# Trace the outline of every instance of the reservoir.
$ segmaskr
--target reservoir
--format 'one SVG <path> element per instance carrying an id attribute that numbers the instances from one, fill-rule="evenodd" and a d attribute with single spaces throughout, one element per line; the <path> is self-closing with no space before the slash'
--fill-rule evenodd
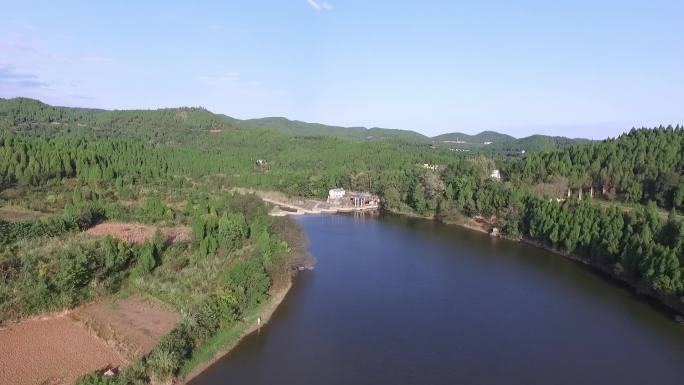
<path id="1" fill-rule="evenodd" d="M 310 240 L 309 251 L 318 260 L 314 270 L 299 274 L 288 296 L 265 327 L 244 339 L 239 346 L 196 378 L 192 385 L 245 384 L 281 385 L 422 384 L 678 384 L 684 383 L 684 326 L 674 323 L 672 315 L 630 290 L 573 261 L 530 245 L 498 239 L 459 227 L 390 215 L 371 216 L 323 215 L 298 218 Z"/>

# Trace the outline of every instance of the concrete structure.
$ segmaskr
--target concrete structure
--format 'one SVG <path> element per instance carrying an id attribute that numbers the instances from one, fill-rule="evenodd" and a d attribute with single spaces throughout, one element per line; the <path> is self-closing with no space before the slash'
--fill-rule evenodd
<path id="1" fill-rule="evenodd" d="M 500 171 L 501 170 L 495 169 L 491 171 L 490 178 L 500 181 L 501 180 L 501 176 Z"/>
<path id="2" fill-rule="evenodd" d="M 337 188 L 329 190 L 329 193 L 328 200 L 338 200 L 344 198 L 344 197 L 346 193 L 344 189 L 342 188 Z"/>
<path id="3" fill-rule="evenodd" d="M 437 171 L 439 169 L 439 165 L 434 165 L 425 163 L 422 167 L 426 169 L 433 170 L 433 171 Z"/>
<path id="4" fill-rule="evenodd" d="M 373 205 L 377 203 L 375 198 L 372 194 L 360 193 L 355 193 L 352 199 L 354 208 L 355 207 L 365 207 L 363 206 Z"/>

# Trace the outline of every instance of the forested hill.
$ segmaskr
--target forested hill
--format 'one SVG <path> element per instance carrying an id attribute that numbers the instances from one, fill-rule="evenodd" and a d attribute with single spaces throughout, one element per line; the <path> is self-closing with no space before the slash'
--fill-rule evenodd
<path id="1" fill-rule="evenodd" d="M 569 147 L 587 140 L 539 135 L 518 139 L 511 136 L 490 131 L 486 131 L 476 135 L 457 133 L 444 134 L 431 138 L 412 131 L 386 128 L 344 127 L 296 121 L 278 117 L 242 120 L 219 114 L 215 114 L 203 108 L 195 107 L 170 108 L 154 110 L 109 110 L 60 107 L 54 107 L 33 99 L 17 98 L 0 100 L 0 128 L 47 133 L 58 130 L 65 124 L 74 124 L 83 129 L 87 128 L 101 135 L 143 136 L 150 140 L 168 144 L 198 143 L 197 133 L 216 132 L 228 129 L 254 129 L 274 131 L 292 137 L 329 137 L 365 141 L 396 141 L 417 145 L 430 145 L 435 147 L 459 151 L 520 156 L 526 152 L 547 151 Z"/>
<path id="2" fill-rule="evenodd" d="M 256 128 L 274 130 L 292 136 L 323 136 L 344 138 L 358 140 L 382 140 L 395 139 L 418 143 L 430 143 L 430 138 L 416 132 L 405 130 L 381 128 L 347 127 L 335 126 L 291 120 L 281 117 L 272 117 L 255 119 L 241 120 L 229 117 L 225 117 L 236 126 L 243 128 Z"/>
<path id="3" fill-rule="evenodd" d="M 429 144 L 437 147 L 469 152 L 496 153 L 512 155 L 520 155 L 528 152 L 543 151 L 548 151 L 565 148 L 588 141 L 587 139 L 575 139 L 542 135 L 535 135 L 517 139 L 512 136 L 492 131 L 486 131 L 473 135 L 461 133 L 450 133 L 429 137 L 409 130 L 389 129 L 385 128 L 345 127 L 295 121 L 280 117 L 242 120 L 227 117 L 235 126 L 246 128 L 258 128 L 274 130 L 291 136 L 322 136 L 343 138 L 364 141 L 391 140 L 398 140 L 418 144 Z"/>
<path id="4" fill-rule="evenodd" d="M 0 100 L 0 199 L 0 203 L 22 206 L 24 193 L 34 188 L 46 193 L 37 204 L 57 199 L 46 195 L 65 182 L 103 190 L 99 196 L 129 196 L 128 188 L 153 189 L 161 185 L 172 190 L 200 185 L 219 196 L 233 186 L 279 191 L 295 196 L 324 198 L 330 188 L 339 187 L 356 191 L 369 191 L 380 196 L 383 209 L 432 217 L 451 223 L 478 217 L 510 238 L 524 237 L 554 249 L 575 254 L 615 276 L 645 288 L 678 309 L 684 309 L 684 250 L 684 224 L 679 213 L 684 212 L 684 129 L 676 126 L 634 130 L 615 139 L 576 145 L 566 149 L 521 155 L 514 158 L 454 151 L 434 145 L 418 145 L 399 140 L 352 140 L 340 137 L 296 135 L 257 127 L 243 128 L 238 122 L 200 108 L 181 108 L 150 111 L 108 111 L 52 107 L 30 99 Z M 502 170 L 502 180 L 490 177 L 493 168 Z M 662 208 L 674 210 L 664 216 Z"/>
<path id="5" fill-rule="evenodd" d="M 654 201 L 663 208 L 670 209 L 674 207 L 684 210 L 684 128 L 668 126 L 651 129 L 635 129 L 617 138 L 573 147 L 559 151 L 532 154 L 517 162 L 513 162 L 506 173 L 528 185 L 542 182 L 557 183 L 562 179 L 570 188 L 577 189 L 595 190 L 607 199 L 619 199 L 628 203 L 643 203 Z"/>
<path id="6" fill-rule="evenodd" d="M 504 142 L 517 139 L 509 135 L 499 133 L 492 131 L 485 131 L 475 135 L 470 135 L 462 133 L 449 133 L 436 136 L 431 139 L 438 142 L 450 142 L 480 144 L 487 142 Z"/>

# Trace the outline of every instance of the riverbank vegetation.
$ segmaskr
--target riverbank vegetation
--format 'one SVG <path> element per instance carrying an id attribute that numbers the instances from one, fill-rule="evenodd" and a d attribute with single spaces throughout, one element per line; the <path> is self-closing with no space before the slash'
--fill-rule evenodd
<path id="1" fill-rule="evenodd" d="M 181 191 L 165 187 L 162 181 L 129 188 L 134 201 L 120 201 L 115 198 L 120 187 L 65 177 L 63 183 L 52 185 L 51 189 L 32 188 L 27 196 L 39 200 L 48 195 L 60 196 L 48 209 L 54 213 L 42 219 L 15 222 L 1 221 L 0 272 L 3 278 L 0 282 L 0 323 L 11 323 L 36 315 L 73 308 L 86 303 L 112 297 L 142 296 L 160 302 L 182 314 L 181 321 L 150 353 L 139 358 L 119 375 L 109 380 L 97 372 L 83 378 L 79 383 L 141 384 L 170 379 L 181 374 L 181 366 L 187 372 L 202 359 L 207 359 L 204 345 L 218 335 L 226 334 L 235 337 L 253 321 L 257 310 L 272 294 L 286 287 L 294 268 L 305 263 L 301 246 L 293 251 L 287 241 L 300 246 L 302 234 L 298 227 L 279 223 L 289 219 L 268 217 L 268 208 L 254 195 L 207 192 L 207 186 L 193 186 Z M 164 238 L 159 230 L 153 238 L 141 244 L 132 244 L 107 236 L 93 237 L 82 231 L 97 223 L 111 220 L 133 220 L 159 227 L 163 225 L 189 225 L 192 229 L 192 240 L 174 243 Z"/>

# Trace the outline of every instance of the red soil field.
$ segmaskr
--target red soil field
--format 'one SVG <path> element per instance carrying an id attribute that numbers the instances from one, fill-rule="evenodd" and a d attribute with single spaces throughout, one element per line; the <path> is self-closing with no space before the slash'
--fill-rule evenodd
<path id="1" fill-rule="evenodd" d="M 153 239 L 157 228 L 156 226 L 136 223 L 102 223 L 91 228 L 86 231 L 87 234 L 95 236 L 104 236 L 109 235 L 123 241 L 136 244 L 143 244 L 145 241 Z M 168 243 L 183 242 L 191 239 L 191 229 L 186 226 L 179 226 L 168 228 L 162 228 L 161 232 Z"/>
<path id="2" fill-rule="evenodd" d="M 120 366 L 127 364 L 128 360 L 110 348 L 102 341 L 92 335 L 67 315 L 61 315 L 48 318 L 28 320 L 0 329 L 0 384 L 6 385 L 67 384 L 71 383 L 81 376 L 89 372 L 103 368 L 109 365 Z"/>
<path id="3" fill-rule="evenodd" d="M 88 305 L 73 312 L 71 316 L 82 324 L 110 346 L 131 360 L 149 352 L 154 348 L 161 337 L 171 331 L 180 319 L 179 315 L 175 312 L 150 303 L 139 298 L 129 298 L 121 301 L 107 301 Z"/>
<path id="4" fill-rule="evenodd" d="M 129 298 L 124 300 L 116 301 L 109 300 L 87 305 L 69 312 L 22 321 L 0 329 L 0 385 L 59 385 L 72 383 L 80 377 L 90 372 L 111 367 L 125 367 L 136 358 L 151 351 L 162 336 L 171 331 L 181 317 L 176 313 L 138 298 Z"/>

